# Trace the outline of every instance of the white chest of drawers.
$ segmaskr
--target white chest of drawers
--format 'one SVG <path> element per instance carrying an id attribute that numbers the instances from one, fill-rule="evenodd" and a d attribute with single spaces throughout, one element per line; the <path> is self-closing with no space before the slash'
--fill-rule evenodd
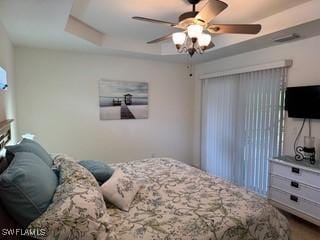
<path id="1" fill-rule="evenodd" d="M 279 208 L 298 216 L 319 226 L 320 226 L 320 164 L 312 165 L 307 162 L 298 162 L 293 159 L 295 158 L 287 157 L 281 157 L 281 158 L 269 160 L 269 188 L 268 197 L 271 204 Z"/>

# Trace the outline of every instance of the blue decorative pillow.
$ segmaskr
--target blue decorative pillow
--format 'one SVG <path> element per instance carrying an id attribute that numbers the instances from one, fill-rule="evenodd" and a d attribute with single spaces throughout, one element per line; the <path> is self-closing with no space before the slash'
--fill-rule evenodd
<path id="1" fill-rule="evenodd" d="M 101 185 L 109 179 L 112 175 L 114 171 L 111 167 L 108 166 L 105 162 L 97 160 L 82 160 L 78 162 L 78 163 L 84 167 L 93 174 L 96 179 L 99 183 Z"/>
<path id="2" fill-rule="evenodd" d="M 41 161 L 39 157 L 31 153 L 23 152 L 17 152 L 9 167 L 0 175 L 0 199 L 2 204 L 15 221 L 23 227 L 27 227 L 28 224 L 40 216 L 48 207 L 52 199 L 58 184 L 58 178 L 48 166 L 48 165 Z"/>
<path id="3" fill-rule="evenodd" d="M 43 147 L 38 143 L 32 140 L 28 139 L 23 139 L 21 143 L 16 145 L 8 146 L 4 147 L 6 148 L 6 158 L 9 164 L 13 159 L 14 157 L 17 152 L 29 152 L 34 154 L 40 158 L 43 161 L 50 167 L 52 167 L 53 163 L 53 159 L 51 157 Z"/>

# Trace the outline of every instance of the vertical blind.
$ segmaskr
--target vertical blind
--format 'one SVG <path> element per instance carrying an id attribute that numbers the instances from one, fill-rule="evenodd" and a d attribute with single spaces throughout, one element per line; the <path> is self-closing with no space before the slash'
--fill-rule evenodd
<path id="1" fill-rule="evenodd" d="M 268 173 L 268 161 L 271 157 L 279 155 L 282 150 L 283 106 L 283 88 L 287 74 L 287 68 L 272 69 L 232 75 L 219 77 L 203 80 L 202 120 L 202 148 L 201 165 L 204 170 L 211 174 L 221 177 L 238 185 L 243 186 L 262 195 L 266 195 L 267 191 Z"/>

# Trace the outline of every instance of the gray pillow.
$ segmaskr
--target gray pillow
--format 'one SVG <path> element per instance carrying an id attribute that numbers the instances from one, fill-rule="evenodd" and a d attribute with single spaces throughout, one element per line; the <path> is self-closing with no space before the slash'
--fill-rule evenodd
<path id="1" fill-rule="evenodd" d="M 4 158 L 0 157 L 0 175 L 8 166 L 8 164 L 6 158 Z"/>
<path id="2" fill-rule="evenodd" d="M 108 166 L 105 162 L 97 160 L 80 160 L 82 161 L 77 162 L 84 167 L 89 171 L 92 173 L 92 174 L 96 179 L 100 185 L 101 185 L 109 179 L 112 175 L 114 171 L 111 167 Z"/>
<path id="3" fill-rule="evenodd" d="M 28 224 L 40 216 L 48 207 L 51 201 L 58 183 L 57 177 L 49 167 L 37 156 L 31 153 L 22 152 L 18 152 L 9 166 L 0 176 L 0 198 L 1 202 L 11 216 L 23 227 L 27 227 Z"/>
<path id="4" fill-rule="evenodd" d="M 53 163 L 53 159 L 51 157 L 43 147 L 38 143 L 32 140 L 28 139 L 23 139 L 21 143 L 16 145 L 7 146 L 5 147 L 6 151 L 6 158 L 9 164 L 13 159 L 16 153 L 19 152 L 29 152 L 34 154 L 40 158 L 43 161 L 50 167 L 52 167 Z"/>

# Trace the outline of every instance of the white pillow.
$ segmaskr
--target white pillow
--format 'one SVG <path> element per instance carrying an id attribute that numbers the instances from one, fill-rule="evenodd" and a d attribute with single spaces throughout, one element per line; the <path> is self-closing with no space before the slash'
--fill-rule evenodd
<path id="1" fill-rule="evenodd" d="M 101 187 L 102 192 L 105 199 L 106 200 L 110 202 L 116 206 L 120 209 L 125 211 L 129 211 L 130 206 L 135 196 L 141 187 L 141 183 L 135 181 L 129 176 L 131 175 L 126 174 L 120 169 L 116 169 L 111 178 L 104 183 Z"/>

